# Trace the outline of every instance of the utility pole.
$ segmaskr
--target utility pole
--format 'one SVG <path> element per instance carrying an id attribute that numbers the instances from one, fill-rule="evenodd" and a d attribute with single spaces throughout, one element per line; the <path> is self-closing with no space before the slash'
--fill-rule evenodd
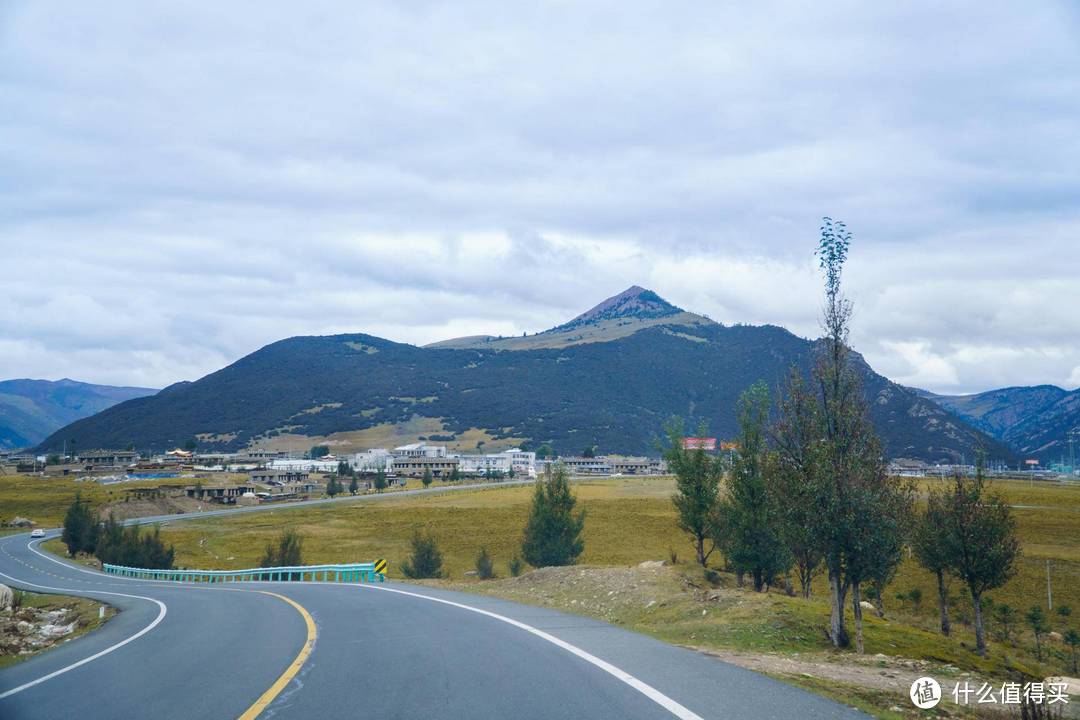
<path id="1" fill-rule="evenodd" d="M 1048 611 L 1053 611 L 1052 592 L 1050 569 L 1050 562 L 1048 559 L 1046 563 L 1047 587 Z"/>

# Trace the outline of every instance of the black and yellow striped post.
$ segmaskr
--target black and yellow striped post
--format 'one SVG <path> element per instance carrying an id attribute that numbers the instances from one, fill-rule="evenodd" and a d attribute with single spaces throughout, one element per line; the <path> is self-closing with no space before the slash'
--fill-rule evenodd
<path id="1" fill-rule="evenodd" d="M 377 559 L 374 564 L 374 570 L 377 575 L 380 582 L 385 581 L 385 577 L 387 566 L 387 561 L 384 559 Z"/>

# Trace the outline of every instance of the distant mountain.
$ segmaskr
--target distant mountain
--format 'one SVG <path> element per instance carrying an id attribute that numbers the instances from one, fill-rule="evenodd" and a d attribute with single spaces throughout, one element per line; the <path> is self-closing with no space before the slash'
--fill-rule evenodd
<path id="1" fill-rule="evenodd" d="M 154 389 L 87 384 L 68 379 L 56 381 L 21 379 L 0 381 L 0 448 L 8 449 L 32 447 L 60 428 L 74 421 L 94 414 L 123 401 L 156 393 Z"/>
<path id="2" fill-rule="evenodd" d="M 1075 451 L 1080 459 L 1080 390 L 1068 391 L 1052 384 L 1026 387 L 1011 387 L 970 395 L 948 396 L 919 391 L 922 395 L 1010 446 L 1025 458 L 1039 459 L 1044 465 L 1056 462 L 1068 457 L 1068 436 L 1070 430 L 1077 430 Z"/>
<path id="3" fill-rule="evenodd" d="M 548 442 L 559 452 L 573 455 L 594 444 L 608 453 L 653 454 L 664 421 L 675 414 L 687 419 L 689 428 L 705 419 L 713 434 L 730 439 L 738 432 L 733 410 L 739 393 L 759 379 L 777 387 L 793 366 L 809 369 L 816 344 L 775 326 L 725 326 L 671 305 L 649 290 L 634 286 L 572 320 L 543 333 L 521 338 L 463 338 L 422 348 L 362 334 L 292 338 L 273 343 L 200 380 L 167 388 L 155 396 L 132 400 L 68 426 L 43 442 L 41 449 L 57 448 L 64 438 L 76 438 L 80 446 L 135 446 L 162 450 L 195 438 L 206 448 L 235 449 L 253 445 L 305 450 L 318 441 L 343 450 L 429 439 L 462 449 Z M 1012 452 L 947 411 L 878 375 L 858 357 L 873 418 L 891 455 L 946 461 L 970 455 L 973 447 L 981 443 L 1011 462 Z"/>
<path id="4" fill-rule="evenodd" d="M 635 285 L 623 292 L 606 300 L 564 324 L 531 336 L 502 337 L 483 335 L 456 338 L 429 344 L 426 348 L 458 349 L 525 350 L 547 348 L 560 348 L 583 343 L 613 341 L 633 334 L 649 327 L 662 326 L 700 326 L 716 324 L 706 318 L 680 309 L 664 300 L 653 292 Z"/>

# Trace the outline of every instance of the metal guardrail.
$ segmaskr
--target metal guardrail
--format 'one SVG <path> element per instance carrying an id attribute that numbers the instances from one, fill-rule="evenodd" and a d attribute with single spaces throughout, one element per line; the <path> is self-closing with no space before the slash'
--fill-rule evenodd
<path id="1" fill-rule="evenodd" d="M 238 570 L 157 569 L 135 568 L 103 563 L 103 569 L 106 573 L 127 577 L 164 581 L 217 583 L 255 581 L 290 581 L 303 580 L 344 583 L 385 582 L 386 560 L 379 560 L 374 562 L 364 563 L 334 564 L 282 567 L 255 568 Z"/>

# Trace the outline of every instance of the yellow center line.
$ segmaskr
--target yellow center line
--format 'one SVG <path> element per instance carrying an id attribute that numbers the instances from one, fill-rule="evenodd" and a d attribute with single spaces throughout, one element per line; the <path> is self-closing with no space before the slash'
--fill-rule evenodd
<path id="1" fill-rule="evenodd" d="M 253 720 L 268 706 L 272 703 L 298 673 L 312 652 L 317 636 L 316 626 L 313 619 L 306 609 L 298 603 L 283 595 L 267 591 L 256 591 L 264 594 L 278 598 L 290 604 L 301 614 L 306 624 L 307 637 L 303 647 L 300 652 L 290 665 L 274 683 L 240 716 L 238 720 Z"/>

